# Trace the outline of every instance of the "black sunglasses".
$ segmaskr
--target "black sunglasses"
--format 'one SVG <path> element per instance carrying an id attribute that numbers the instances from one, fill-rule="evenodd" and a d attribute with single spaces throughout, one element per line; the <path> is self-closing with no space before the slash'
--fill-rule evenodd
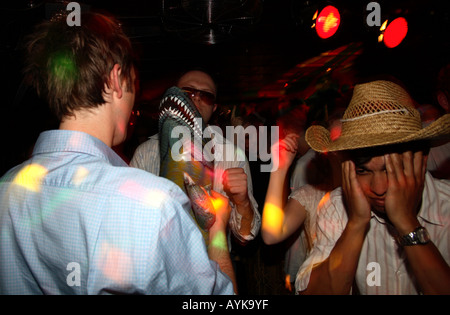
<path id="1" fill-rule="evenodd" d="M 215 103 L 216 98 L 214 94 L 206 91 L 204 91 L 189 87 L 183 87 L 181 88 L 192 100 L 197 94 L 203 102 L 212 107 Z"/>

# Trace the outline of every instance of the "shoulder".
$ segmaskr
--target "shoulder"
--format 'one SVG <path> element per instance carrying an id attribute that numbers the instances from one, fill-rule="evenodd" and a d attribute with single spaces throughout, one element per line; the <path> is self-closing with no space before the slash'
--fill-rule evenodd
<path id="1" fill-rule="evenodd" d="M 136 152 L 145 152 L 152 151 L 156 149 L 159 149 L 159 136 L 158 134 L 152 135 L 154 136 L 149 137 L 149 139 L 142 143 L 137 147 Z"/>
<path id="2" fill-rule="evenodd" d="M 288 197 L 297 200 L 301 204 L 310 212 L 320 215 L 323 219 L 330 220 L 339 220 L 346 216 L 345 208 L 343 202 L 342 189 L 339 187 L 332 191 L 325 191 L 318 189 L 311 185 L 305 185 L 292 192 L 292 194 Z"/>
<path id="3" fill-rule="evenodd" d="M 305 185 L 296 189 L 290 194 L 289 198 L 295 199 L 299 202 L 309 211 L 313 211 L 317 206 L 322 198 L 327 192 L 319 189 L 318 189 L 311 185 Z"/>
<path id="4" fill-rule="evenodd" d="M 430 175 L 429 177 L 430 181 L 431 182 L 432 182 L 435 188 L 440 192 L 450 193 L 449 189 L 450 187 L 450 180 L 446 179 L 441 179 L 435 178 Z"/>
<path id="5" fill-rule="evenodd" d="M 116 189 L 125 189 L 130 192 L 127 196 L 132 197 L 137 197 L 137 201 L 143 198 L 145 200 L 149 199 L 149 196 L 154 196 L 158 194 L 162 194 L 173 197 L 180 198 L 187 198 L 181 189 L 173 182 L 165 178 L 157 176 L 144 170 L 132 167 L 120 167 L 113 171 L 116 173 L 114 181 L 116 182 Z"/>
<path id="6" fill-rule="evenodd" d="M 428 202 L 431 207 L 437 207 L 443 211 L 450 213 L 450 180 L 434 178 L 431 174 L 427 173 L 426 177 L 424 190 L 423 197 L 427 203 Z"/>
<path id="7" fill-rule="evenodd" d="M 154 174 L 159 174 L 159 161 L 160 157 L 159 142 L 159 137 L 157 133 L 151 137 L 146 141 L 139 145 L 136 149 L 130 162 L 130 166 L 142 169 Z"/>
<path id="8" fill-rule="evenodd" d="M 321 200 L 319 204 L 319 212 L 318 210 L 319 215 L 331 221 L 346 222 L 347 218 L 347 214 L 345 208 L 343 198 L 342 188 L 338 187 L 332 191 L 325 194 Z"/>
<path id="9" fill-rule="evenodd" d="M 425 180 L 425 191 L 426 193 L 431 195 L 435 194 L 438 197 L 444 196 L 447 199 L 450 195 L 450 180 L 444 179 L 439 179 L 434 177 L 429 173 L 427 172 Z"/>
<path id="10" fill-rule="evenodd" d="M 126 229 L 133 229 L 143 235 L 148 235 L 149 232 L 156 233 L 172 222 L 177 222 L 178 225 L 184 225 L 189 222 L 188 213 L 190 204 L 189 200 L 185 193 L 175 183 L 142 170 L 130 167 L 122 167 L 111 171 L 115 172 L 115 176 L 111 177 L 107 187 L 103 186 L 104 195 L 99 195 L 98 198 L 105 201 L 104 207 L 107 207 L 104 219 L 105 225 L 112 226 L 119 226 Z M 153 231 L 144 231 L 146 228 Z"/>

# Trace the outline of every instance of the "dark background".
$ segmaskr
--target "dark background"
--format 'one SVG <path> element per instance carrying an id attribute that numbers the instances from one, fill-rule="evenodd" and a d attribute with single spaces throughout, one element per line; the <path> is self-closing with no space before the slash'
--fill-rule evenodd
<path id="1" fill-rule="evenodd" d="M 367 1 L 237 0 L 208 1 L 164 0 L 140 1 L 88 0 L 80 2 L 86 10 L 104 10 L 115 15 L 131 38 L 139 57 L 139 69 L 141 91 L 136 104 L 135 119 L 130 129 L 128 141 L 117 151 L 122 153 L 125 159 L 129 159 L 137 145 L 156 132 L 156 119 L 159 97 L 181 72 L 191 67 L 200 67 L 212 73 L 219 86 L 218 102 L 221 106 L 216 116 L 217 123 L 226 124 L 233 106 L 239 115 L 257 114 L 265 124 L 272 124 L 280 114 L 299 104 L 320 107 L 333 102 L 333 98 L 347 96 L 355 82 L 369 76 L 381 74 L 393 75 L 404 83 L 419 104 L 434 103 L 433 90 L 439 67 L 448 62 L 450 49 L 448 1 L 380 1 L 382 20 L 401 15 L 407 18 L 410 31 L 400 46 L 390 50 L 377 40 L 380 28 L 366 26 Z M 40 131 L 57 127 L 43 103 L 21 81 L 22 52 L 21 47 L 23 36 L 30 32 L 34 24 L 51 16 L 56 10 L 65 8 L 66 4 L 59 1 L 11 1 L 0 4 L 0 51 L 2 59 L 2 90 L 3 94 L 1 134 L 2 144 L 1 174 L 14 165 L 26 159 Z M 336 34 L 327 40 L 319 39 L 311 27 L 313 12 L 327 4 L 333 4 L 341 11 L 341 24 Z"/>

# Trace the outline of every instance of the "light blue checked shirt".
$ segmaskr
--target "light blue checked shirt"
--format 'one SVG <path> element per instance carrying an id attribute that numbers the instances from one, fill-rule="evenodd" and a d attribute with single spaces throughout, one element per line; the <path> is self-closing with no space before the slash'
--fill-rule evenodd
<path id="1" fill-rule="evenodd" d="M 233 288 L 230 280 L 208 256 L 202 236 L 188 212 L 189 202 L 185 194 L 173 183 L 138 169 L 129 167 L 114 151 L 99 140 L 85 133 L 61 130 L 42 132 L 37 141 L 31 159 L 11 170 L 0 179 L 0 294 L 98 294 L 125 293 L 160 294 L 233 294 Z"/>

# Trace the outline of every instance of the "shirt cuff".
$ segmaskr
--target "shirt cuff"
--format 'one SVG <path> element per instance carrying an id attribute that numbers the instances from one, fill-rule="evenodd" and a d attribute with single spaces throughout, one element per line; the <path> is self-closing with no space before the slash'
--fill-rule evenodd
<path id="1" fill-rule="evenodd" d="M 253 212 L 253 221 L 252 219 L 250 234 L 248 235 L 242 235 L 240 232 L 241 226 L 242 216 L 237 210 L 236 205 L 231 202 L 230 201 L 230 205 L 232 209 L 230 217 L 230 228 L 234 235 L 240 242 L 245 243 L 254 239 L 259 231 L 260 224 L 261 218 L 259 213 L 254 209 L 253 204 L 251 205 Z"/>

